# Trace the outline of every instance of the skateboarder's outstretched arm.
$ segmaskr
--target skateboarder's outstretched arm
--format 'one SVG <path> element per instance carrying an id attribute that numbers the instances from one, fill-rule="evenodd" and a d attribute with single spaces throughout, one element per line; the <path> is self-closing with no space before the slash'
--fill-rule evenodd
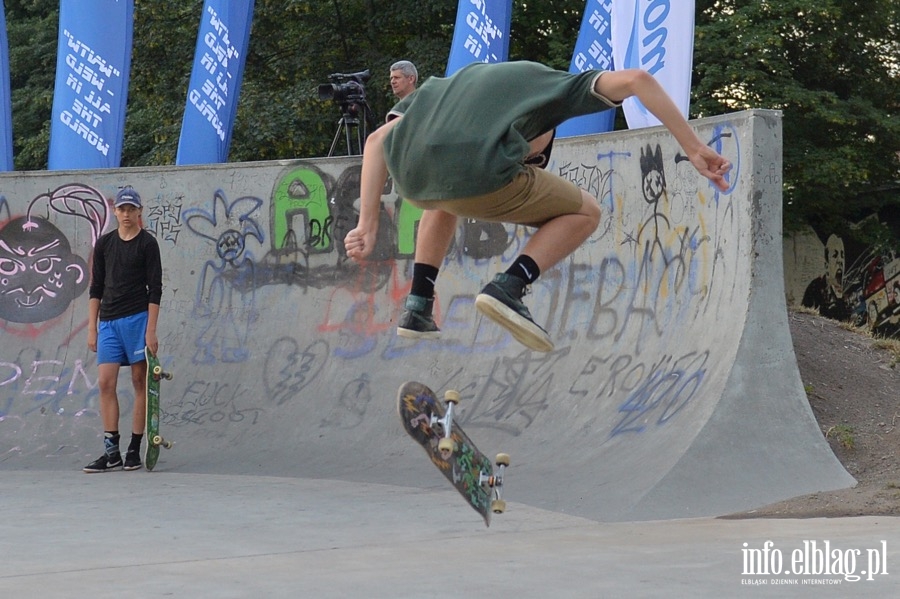
<path id="1" fill-rule="evenodd" d="M 634 96 L 668 129 L 678 142 L 700 174 L 707 178 L 721 191 L 726 191 L 730 185 L 723 176 L 732 168 L 728 161 L 702 142 L 671 99 L 656 79 L 648 72 L 638 69 L 627 69 L 620 71 L 611 71 L 603 73 L 594 83 L 595 92 L 617 103 Z"/>
<path id="2" fill-rule="evenodd" d="M 399 117 L 392 120 L 369 135 L 364 148 L 360 189 L 360 214 L 357 226 L 346 235 L 344 242 L 347 255 L 356 262 L 361 263 L 373 250 L 376 243 L 382 192 L 389 176 L 384 156 L 383 143 L 387 134 L 403 117 Z"/>

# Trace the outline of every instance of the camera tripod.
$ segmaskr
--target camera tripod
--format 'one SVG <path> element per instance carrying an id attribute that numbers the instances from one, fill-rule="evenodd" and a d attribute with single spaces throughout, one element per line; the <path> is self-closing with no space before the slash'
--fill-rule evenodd
<path id="1" fill-rule="evenodd" d="M 342 116 L 338 123 L 337 129 L 327 156 L 332 157 L 343 133 L 346 146 L 347 156 L 362 155 L 366 138 L 368 134 L 367 127 L 367 119 L 358 117 L 361 109 L 367 115 L 367 105 L 353 104 L 342 106 Z M 353 136 L 351 130 L 355 130 L 355 147 L 353 143 Z"/>

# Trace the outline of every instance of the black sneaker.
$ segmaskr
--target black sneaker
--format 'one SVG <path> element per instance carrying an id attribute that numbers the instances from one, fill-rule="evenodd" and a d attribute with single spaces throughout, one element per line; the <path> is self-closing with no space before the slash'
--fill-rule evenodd
<path id="1" fill-rule="evenodd" d="M 440 330 L 433 320 L 432 313 L 434 300 L 410 294 L 407 298 L 405 304 L 405 310 L 402 314 L 398 323 L 397 334 L 403 337 L 417 339 L 434 339 L 440 337 Z"/>
<path id="2" fill-rule="evenodd" d="M 128 450 L 126 454 L 124 462 L 124 470 L 128 471 L 137 470 L 142 468 L 142 464 L 139 453 L 138 451 L 132 451 Z"/>
<path id="3" fill-rule="evenodd" d="M 123 465 L 122 459 L 120 453 L 116 453 L 111 456 L 105 453 L 102 456 L 83 468 L 84 473 L 96 473 L 112 471 L 121 469 Z"/>
<path id="4" fill-rule="evenodd" d="M 527 307 L 520 301 L 526 292 L 527 284 L 525 280 L 506 273 L 498 273 L 476 298 L 475 304 L 478 311 L 509 331 L 517 341 L 535 351 L 548 352 L 554 349 L 554 345 L 547 332 L 534 322 Z"/>

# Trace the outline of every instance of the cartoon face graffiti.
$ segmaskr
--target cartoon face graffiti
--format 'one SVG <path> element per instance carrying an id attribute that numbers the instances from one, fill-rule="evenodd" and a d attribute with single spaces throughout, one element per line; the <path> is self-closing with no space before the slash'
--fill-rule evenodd
<path id="1" fill-rule="evenodd" d="M 88 271 L 86 263 L 80 256 L 72 253 L 69 242 L 59 229 L 47 220 L 39 217 L 26 218 L 22 217 L 11 220 L 0 232 L 0 318 L 17 323 L 34 323 L 46 321 L 61 315 L 69 306 L 72 301 L 83 293 L 88 284 Z"/>
<path id="2" fill-rule="evenodd" d="M 664 164 L 661 147 L 657 146 L 655 152 L 648 145 L 646 149 L 641 149 L 640 165 L 642 176 L 642 189 L 644 198 L 647 203 L 652 204 L 657 203 L 662 196 L 666 189 L 666 183 L 664 169 Z"/>
<path id="3" fill-rule="evenodd" d="M 233 229 L 228 229 L 221 234 L 216 242 L 216 247 L 217 255 L 225 261 L 233 264 L 240 257 L 244 250 L 245 242 L 244 236 L 239 232 Z"/>
<path id="4" fill-rule="evenodd" d="M 843 239 L 833 234 L 827 240 L 825 248 L 826 270 L 826 280 L 834 295 L 839 298 L 843 297 L 843 278 L 845 262 L 844 246 Z"/>

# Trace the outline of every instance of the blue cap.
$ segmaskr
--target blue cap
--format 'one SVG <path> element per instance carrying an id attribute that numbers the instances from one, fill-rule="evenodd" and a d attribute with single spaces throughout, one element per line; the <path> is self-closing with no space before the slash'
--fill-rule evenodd
<path id="1" fill-rule="evenodd" d="M 120 190 L 117 194 L 115 202 L 116 207 L 126 204 L 130 204 L 140 208 L 142 205 L 140 196 L 133 187 L 129 186 Z"/>

